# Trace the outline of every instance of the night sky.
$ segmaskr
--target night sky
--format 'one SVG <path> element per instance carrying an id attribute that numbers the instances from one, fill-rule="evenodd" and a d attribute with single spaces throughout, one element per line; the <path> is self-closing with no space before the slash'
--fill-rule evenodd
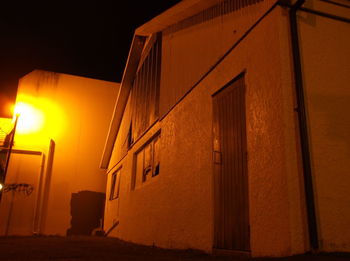
<path id="1" fill-rule="evenodd" d="M 120 82 L 126 61 L 134 31 L 138 27 L 170 7 L 179 2 L 179 0 L 116 1 L 86 1 L 82 2 L 72 0 L 68 2 L 53 0 L 41 3 L 33 1 L 5 1 L 11 4 L 2 2 L 0 8 L 0 103 L 7 101 L 14 102 L 15 98 L 18 79 L 33 70 L 38 69 L 71 74 L 112 81 Z"/>

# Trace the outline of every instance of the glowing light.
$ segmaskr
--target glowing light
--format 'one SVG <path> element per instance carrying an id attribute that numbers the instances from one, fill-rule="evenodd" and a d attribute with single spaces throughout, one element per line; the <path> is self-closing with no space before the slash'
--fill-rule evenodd
<path id="1" fill-rule="evenodd" d="M 18 117 L 15 140 L 15 146 L 22 149 L 35 149 L 39 150 L 47 145 L 48 141 L 51 139 L 56 139 L 62 136 L 65 129 L 66 123 L 64 114 L 63 114 L 61 106 L 59 106 L 52 100 L 42 97 L 27 95 L 22 93 L 22 94 L 17 95 L 17 99 L 14 111 L 14 114 L 19 116 Z"/>
<path id="2" fill-rule="evenodd" d="M 44 117 L 43 113 L 32 105 L 24 102 L 18 102 L 15 106 L 14 111 L 15 115 L 19 115 L 19 117 L 16 131 L 20 134 L 24 134 L 31 133 L 39 131 L 42 127 L 44 122 Z"/>
<path id="3" fill-rule="evenodd" d="M 9 119 L 13 114 L 14 116 L 14 104 L 12 103 L 7 102 L 5 108 L 5 112 L 7 116 L 8 114 Z"/>
<path id="4" fill-rule="evenodd" d="M 10 105 L 9 103 L 7 107 L 9 112 L 11 115 L 14 115 L 15 106 L 12 102 Z"/>
<path id="5" fill-rule="evenodd" d="M 0 131 L 7 134 L 12 130 L 13 126 L 12 120 L 9 118 L 0 118 Z"/>
<path id="6" fill-rule="evenodd" d="M 3 186 L 0 182 L 0 192 L 3 188 Z"/>

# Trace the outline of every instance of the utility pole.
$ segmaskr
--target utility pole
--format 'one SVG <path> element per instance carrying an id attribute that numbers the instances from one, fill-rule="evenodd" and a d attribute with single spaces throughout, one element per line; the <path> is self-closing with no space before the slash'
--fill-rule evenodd
<path id="1" fill-rule="evenodd" d="M 5 166 L 3 178 L 3 183 L 5 183 L 6 177 L 7 172 L 9 164 L 11 154 L 13 145 L 14 143 L 14 139 L 16 131 L 19 115 L 20 114 L 16 114 L 15 119 L 14 128 L 13 126 L 12 134 L 9 146 L 7 153 L 6 161 Z M 6 185 L 2 184 L 3 186 L 3 188 L 0 193 L 0 203 L 1 201 L 2 195 L 2 191 Z"/>

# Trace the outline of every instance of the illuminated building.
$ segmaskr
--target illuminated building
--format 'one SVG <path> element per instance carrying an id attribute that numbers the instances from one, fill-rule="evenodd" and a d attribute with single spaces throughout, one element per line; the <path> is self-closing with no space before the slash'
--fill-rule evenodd
<path id="1" fill-rule="evenodd" d="M 104 170 L 99 169 L 99 161 L 113 108 L 115 99 L 119 89 L 119 84 L 105 81 L 39 70 L 35 70 L 20 79 L 14 112 L 18 116 L 18 123 L 5 184 L 8 191 L 2 195 L 0 210 L 0 235 L 27 235 L 38 234 L 55 235 L 78 234 L 91 234 L 93 229 L 100 227 L 103 210 L 104 192 L 106 183 Z M 80 213 L 85 216 L 82 221 Z"/>
<path id="2" fill-rule="evenodd" d="M 260 256 L 285 256 L 314 250 L 327 251 L 350 251 L 350 188 L 349 139 L 350 127 L 348 113 L 350 109 L 350 51 L 349 2 L 340 0 L 322 1 L 309 1 L 243 0 L 190 0 L 181 2 L 137 29 L 135 33 L 100 167 L 108 170 L 108 177 L 105 216 L 105 230 L 108 235 L 132 242 L 168 248 L 199 249 L 209 252 L 230 252 L 243 255 Z"/>

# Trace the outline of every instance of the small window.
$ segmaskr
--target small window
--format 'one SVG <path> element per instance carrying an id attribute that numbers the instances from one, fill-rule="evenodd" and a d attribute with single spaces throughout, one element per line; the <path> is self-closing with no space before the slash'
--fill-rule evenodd
<path id="1" fill-rule="evenodd" d="M 160 153 L 160 140 L 158 135 L 153 141 L 153 169 L 152 176 L 157 176 L 159 174 L 160 162 L 159 151 Z"/>
<path id="2" fill-rule="evenodd" d="M 153 145 L 154 144 L 150 143 L 143 149 L 143 156 L 144 158 L 142 170 L 142 182 L 145 182 L 152 177 L 152 162 L 153 154 L 152 156 L 153 149 Z"/>
<path id="3" fill-rule="evenodd" d="M 127 136 L 127 148 L 129 149 L 133 143 L 132 132 L 132 123 L 131 121 Z"/>
<path id="4" fill-rule="evenodd" d="M 134 185 L 133 187 L 141 185 L 156 176 L 160 174 L 160 156 L 159 158 L 160 150 L 160 135 L 158 134 L 149 141 L 146 145 L 142 147 L 142 149 L 135 154 L 135 165 L 136 169 L 134 173 Z"/>
<path id="5" fill-rule="evenodd" d="M 111 186 L 110 195 L 110 200 L 116 199 L 119 198 L 120 183 L 121 169 L 121 168 L 112 174 Z"/>

